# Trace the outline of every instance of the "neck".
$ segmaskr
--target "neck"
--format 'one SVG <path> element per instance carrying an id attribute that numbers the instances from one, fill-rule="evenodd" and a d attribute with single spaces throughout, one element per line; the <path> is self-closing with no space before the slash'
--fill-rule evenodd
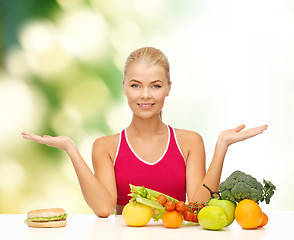
<path id="1" fill-rule="evenodd" d="M 135 115 L 133 115 L 132 121 L 128 128 L 128 130 L 134 134 L 142 136 L 146 136 L 160 132 L 163 130 L 166 130 L 166 125 L 164 124 L 159 116 L 154 116 L 156 117 L 146 119 L 138 117 Z"/>

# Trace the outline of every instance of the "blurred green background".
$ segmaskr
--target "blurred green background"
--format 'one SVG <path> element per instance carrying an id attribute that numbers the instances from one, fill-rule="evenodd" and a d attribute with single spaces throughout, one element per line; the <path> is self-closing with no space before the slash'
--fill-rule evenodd
<path id="1" fill-rule="evenodd" d="M 164 31 L 166 25 L 172 23 L 177 16 L 176 12 L 183 7 L 178 1 L 154 1 L 88 0 L 49 0 L 39 1 L 1 0 L 1 23 L 0 70 L 1 118 L 0 207 L 0 213 L 16 213 L 39 207 L 62 206 L 72 212 L 91 212 L 84 202 L 70 161 L 63 151 L 21 140 L 20 131 L 30 131 L 40 135 L 65 135 L 71 137 L 76 143 L 91 168 L 91 149 L 93 141 L 99 136 L 116 133 L 122 130 L 121 126 L 125 127 L 130 115 L 119 109 L 125 107 L 121 85 L 123 64 L 128 54 L 135 49 L 148 44 L 157 33 Z"/>
<path id="2" fill-rule="evenodd" d="M 260 137 L 232 146 L 227 155 L 222 179 L 237 169 L 250 173 L 261 181 L 265 178 L 274 182 L 279 189 L 271 204 L 271 210 L 294 210 L 290 195 L 283 186 L 291 182 L 293 188 L 293 167 L 294 73 L 294 3 L 289 0 L 258 1 L 154 0 L 46 0 L 40 1 L 0 0 L 0 203 L 0 213 L 23 213 L 36 208 L 61 207 L 72 213 L 92 213 L 91 209 L 84 202 L 74 170 L 65 152 L 21 139 L 20 132 L 27 131 L 42 135 L 66 135 L 74 140 L 91 169 L 91 150 L 93 141 L 98 137 L 119 132 L 128 125 L 131 115 L 123 95 L 121 84 L 124 61 L 131 51 L 142 46 L 152 46 L 162 49 L 170 61 L 173 86 L 164 110 L 164 121 L 174 127 L 195 130 L 204 137 L 207 153 L 207 166 L 210 162 L 218 133 L 222 130 L 243 123 L 250 127 L 265 123 L 269 124 L 269 130 Z"/>

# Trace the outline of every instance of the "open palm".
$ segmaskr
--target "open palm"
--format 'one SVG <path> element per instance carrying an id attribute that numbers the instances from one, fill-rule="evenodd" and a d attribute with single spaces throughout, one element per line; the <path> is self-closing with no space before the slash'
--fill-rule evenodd
<path id="1" fill-rule="evenodd" d="M 241 131 L 246 127 L 244 126 L 246 125 L 242 124 L 233 129 L 230 129 L 222 131 L 220 135 L 220 139 L 228 146 L 234 143 L 242 141 L 255 136 L 262 133 L 263 131 L 267 129 L 268 126 L 266 125 L 258 126 L 260 127 L 251 128 L 247 130 Z"/>
<path id="2" fill-rule="evenodd" d="M 24 139 L 28 139 L 34 141 L 38 143 L 44 144 L 48 146 L 58 148 L 66 151 L 68 148 L 68 147 L 72 142 L 72 141 L 69 137 L 63 136 L 52 137 L 47 135 L 41 136 L 26 132 L 22 132 L 21 134 L 22 134 Z"/>

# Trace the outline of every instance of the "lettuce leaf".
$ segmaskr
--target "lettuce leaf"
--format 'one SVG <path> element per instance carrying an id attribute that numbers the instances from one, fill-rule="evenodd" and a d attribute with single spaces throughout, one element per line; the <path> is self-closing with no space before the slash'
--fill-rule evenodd
<path id="1" fill-rule="evenodd" d="M 67 213 L 59 216 L 49 217 L 42 217 L 28 218 L 24 221 L 25 223 L 29 222 L 33 222 L 48 221 L 54 221 L 63 219 L 67 219 L 66 218 L 68 214 Z"/>

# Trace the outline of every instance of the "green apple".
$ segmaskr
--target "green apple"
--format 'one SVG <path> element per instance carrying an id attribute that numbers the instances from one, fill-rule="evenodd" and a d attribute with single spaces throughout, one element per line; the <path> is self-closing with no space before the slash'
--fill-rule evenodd
<path id="1" fill-rule="evenodd" d="M 200 210 L 198 214 L 198 219 L 199 223 L 203 228 L 211 230 L 218 230 L 226 226 L 228 221 L 228 217 L 224 209 L 220 207 L 216 206 L 206 206 Z"/>
<path id="2" fill-rule="evenodd" d="M 216 206 L 220 207 L 225 210 L 226 213 L 228 217 L 228 221 L 226 226 L 228 226 L 234 221 L 235 217 L 235 210 L 236 204 L 231 201 L 227 200 L 221 200 L 213 198 L 208 202 L 207 206 Z"/>

